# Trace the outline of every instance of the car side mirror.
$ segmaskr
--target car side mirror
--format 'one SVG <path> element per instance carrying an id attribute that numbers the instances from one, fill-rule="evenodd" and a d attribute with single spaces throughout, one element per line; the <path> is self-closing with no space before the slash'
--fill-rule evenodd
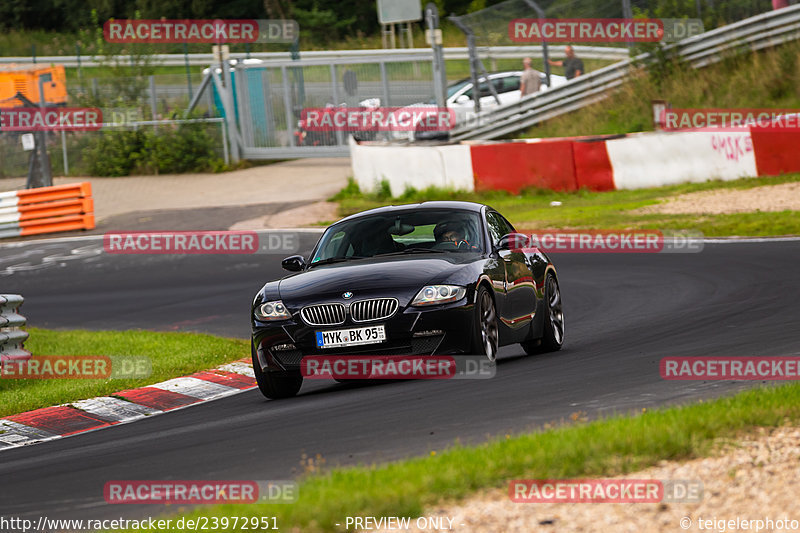
<path id="1" fill-rule="evenodd" d="M 296 272 L 301 271 L 305 268 L 306 264 L 303 255 L 293 255 L 282 260 L 281 267 L 286 270 Z"/>
<path id="2" fill-rule="evenodd" d="M 465 94 L 462 94 L 455 99 L 455 103 L 462 104 L 469 103 L 467 102 L 471 101 L 469 97 Z"/>
<path id="3" fill-rule="evenodd" d="M 495 250 L 517 250 L 529 247 L 529 239 L 527 235 L 520 233 L 510 233 L 503 236 L 498 242 Z"/>

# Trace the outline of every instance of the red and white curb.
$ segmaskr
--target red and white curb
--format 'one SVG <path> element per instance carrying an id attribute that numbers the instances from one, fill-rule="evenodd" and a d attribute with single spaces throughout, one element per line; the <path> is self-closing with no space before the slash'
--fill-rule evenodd
<path id="1" fill-rule="evenodd" d="M 126 423 L 193 405 L 241 393 L 257 386 L 252 368 L 248 358 L 205 371 L 136 389 L 121 391 L 109 396 L 99 397 L 36 410 L 0 419 L 0 451 L 17 447 L 34 444 Z"/>

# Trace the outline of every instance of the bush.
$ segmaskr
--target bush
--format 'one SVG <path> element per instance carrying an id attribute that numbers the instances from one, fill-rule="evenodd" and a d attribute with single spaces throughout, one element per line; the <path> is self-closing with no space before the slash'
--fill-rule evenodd
<path id="1" fill-rule="evenodd" d="M 117 131 L 104 132 L 83 153 L 88 156 L 90 174 L 97 176 L 127 176 L 133 173 L 150 174 L 219 171 L 224 166 L 216 155 L 215 146 L 221 141 L 205 131 L 205 124 L 182 124 L 177 127 L 163 126 L 151 130 Z"/>
<path id="2" fill-rule="evenodd" d="M 213 169 L 217 158 L 215 154 L 215 141 L 203 128 L 203 124 L 182 124 L 176 129 L 169 127 L 157 129 L 155 133 L 145 136 L 142 152 L 142 169 L 147 173 L 159 174 L 164 173 L 180 173 L 209 170 Z"/>
<path id="3" fill-rule="evenodd" d="M 138 129 L 133 131 L 113 131 L 101 133 L 94 145 L 86 149 L 85 153 L 88 153 L 90 173 L 95 176 L 110 176 L 114 177 L 130 175 L 132 171 L 136 166 L 141 157 L 141 151 L 144 144 L 144 133 Z"/>

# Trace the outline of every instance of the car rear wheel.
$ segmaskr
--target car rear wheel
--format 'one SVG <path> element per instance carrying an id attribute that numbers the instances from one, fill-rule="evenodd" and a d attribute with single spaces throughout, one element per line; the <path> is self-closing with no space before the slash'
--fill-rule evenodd
<path id="1" fill-rule="evenodd" d="M 254 349 L 251 347 L 254 374 L 259 388 L 263 395 L 270 399 L 281 399 L 295 396 L 302 386 L 303 380 L 303 376 L 299 371 L 293 372 L 284 372 L 262 371 L 260 363 Z"/>
<path id="2" fill-rule="evenodd" d="M 477 292 L 475 310 L 476 314 L 475 321 L 476 327 L 473 333 L 473 337 L 471 354 L 480 355 L 485 355 L 491 362 L 496 360 L 499 342 L 498 341 L 499 337 L 496 312 L 493 300 L 489 291 L 486 287 L 480 286 Z"/>

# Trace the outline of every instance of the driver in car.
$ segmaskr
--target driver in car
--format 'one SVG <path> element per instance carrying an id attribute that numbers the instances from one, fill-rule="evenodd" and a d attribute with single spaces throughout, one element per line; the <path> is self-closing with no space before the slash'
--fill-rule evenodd
<path id="1" fill-rule="evenodd" d="M 449 243 L 460 249 L 474 249 L 475 247 L 465 240 L 466 233 L 462 222 L 440 222 L 434 229 L 434 235 L 437 245 Z"/>

